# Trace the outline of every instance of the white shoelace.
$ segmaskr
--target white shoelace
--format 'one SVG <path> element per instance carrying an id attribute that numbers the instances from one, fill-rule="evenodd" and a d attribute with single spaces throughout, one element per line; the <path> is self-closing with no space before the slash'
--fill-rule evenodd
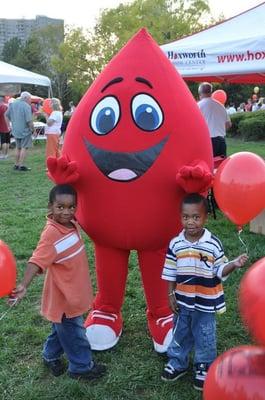
<path id="1" fill-rule="evenodd" d="M 113 322 L 115 322 L 115 319 L 116 321 L 118 317 L 117 314 L 104 312 L 99 310 L 94 310 L 92 313 L 92 318 L 99 318 L 103 319 L 110 320 Z"/>
<path id="2" fill-rule="evenodd" d="M 164 325 L 170 322 L 172 322 L 173 318 L 173 314 L 171 314 L 165 317 L 162 317 L 158 319 L 157 318 L 156 325 L 161 325 L 162 327 L 166 326 Z"/>

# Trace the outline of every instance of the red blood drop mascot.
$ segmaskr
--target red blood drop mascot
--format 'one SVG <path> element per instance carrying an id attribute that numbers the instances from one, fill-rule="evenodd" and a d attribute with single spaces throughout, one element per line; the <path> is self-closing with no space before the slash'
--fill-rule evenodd
<path id="1" fill-rule="evenodd" d="M 130 250 L 137 250 L 147 306 L 148 326 L 156 351 L 165 352 L 172 334 L 172 315 L 168 306 L 167 287 L 161 276 L 167 244 L 181 229 L 179 215 L 180 203 L 186 192 L 203 192 L 211 183 L 212 153 L 208 130 L 197 105 L 183 80 L 148 33 L 142 28 L 109 63 L 83 97 L 69 123 L 61 159 L 49 159 L 49 176 L 57 183 L 72 183 L 78 193 L 77 219 L 84 230 L 95 243 L 96 267 L 98 291 L 94 302 L 93 309 L 86 320 L 87 334 L 93 349 L 104 350 L 113 347 L 118 341 L 122 331 L 123 322 L 121 312 L 125 290 Z"/>

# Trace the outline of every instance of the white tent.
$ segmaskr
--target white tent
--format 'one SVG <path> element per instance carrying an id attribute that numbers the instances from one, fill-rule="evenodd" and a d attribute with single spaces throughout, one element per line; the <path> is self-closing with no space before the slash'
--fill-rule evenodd
<path id="1" fill-rule="evenodd" d="M 179 40 L 166 44 L 161 47 L 165 54 L 185 80 L 242 83 L 265 83 L 265 1 L 263 3 L 247 11 L 216 25 L 197 33 Z"/>
<path id="2" fill-rule="evenodd" d="M 51 86 L 51 82 L 49 78 L 45 76 L 35 73 L 26 70 L 4 62 L 0 61 L 0 84 L 4 83 L 27 84 L 31 84 L 50 87 Z"/>

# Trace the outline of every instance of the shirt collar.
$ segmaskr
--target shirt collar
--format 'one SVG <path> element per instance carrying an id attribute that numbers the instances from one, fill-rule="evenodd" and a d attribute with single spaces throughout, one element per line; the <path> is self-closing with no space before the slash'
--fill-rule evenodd
<path id="1" fill-rule="evenodd" d="M 78 231 L 78 225 L 76 221 L 75 220 L 71 220 L 73 227 L 65 227 L 65 226 L 58 223 L 53 220 L 51 215 L 47 215 L 46 220 L 47 218 L 47 223 L 56 227 L 60 232 L 64 234 L 69 233 L 77 229 Z"/>
<path id="2" fill-rule="evenodd" d="M 205 228 L 204 227 L 204 232 L 203 234 L 198 241 L 195 242 L 191 242 L 186 239 L 184 234 L 184 230 L 183 229 L 179 235 L 179 239 L 187 243 L 193 243 L 191 244 L 201 243 L 209 241 L 211 237 L 211 233 Z"/>

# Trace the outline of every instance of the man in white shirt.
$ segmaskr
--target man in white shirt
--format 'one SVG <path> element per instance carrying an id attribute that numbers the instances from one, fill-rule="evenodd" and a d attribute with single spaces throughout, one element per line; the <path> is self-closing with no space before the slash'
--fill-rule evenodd
<path id="1" fill-rule="evenodd" d="M 237 112 L 235 107 L 233 103 L 231 103 L 227 109 L 226 108 L 228 115 L 231 115 Z"/>
<path id="2" fill-rule="evenodd" d="M 208 127 L 212 143 L 214 157 L 218 156 L 222 156 L 226 157 L 226 144 L 225 140 L 226 130 L 230 128 L 232 124 L 230 119 L 225 108 L 222 104 L 215 100 L 211 97 L 213 88 L 211 84 L 207 82 L 205 82 L 199 85 L 198 91 L 200 98 L 198 105 L 204 117 Z"/>

